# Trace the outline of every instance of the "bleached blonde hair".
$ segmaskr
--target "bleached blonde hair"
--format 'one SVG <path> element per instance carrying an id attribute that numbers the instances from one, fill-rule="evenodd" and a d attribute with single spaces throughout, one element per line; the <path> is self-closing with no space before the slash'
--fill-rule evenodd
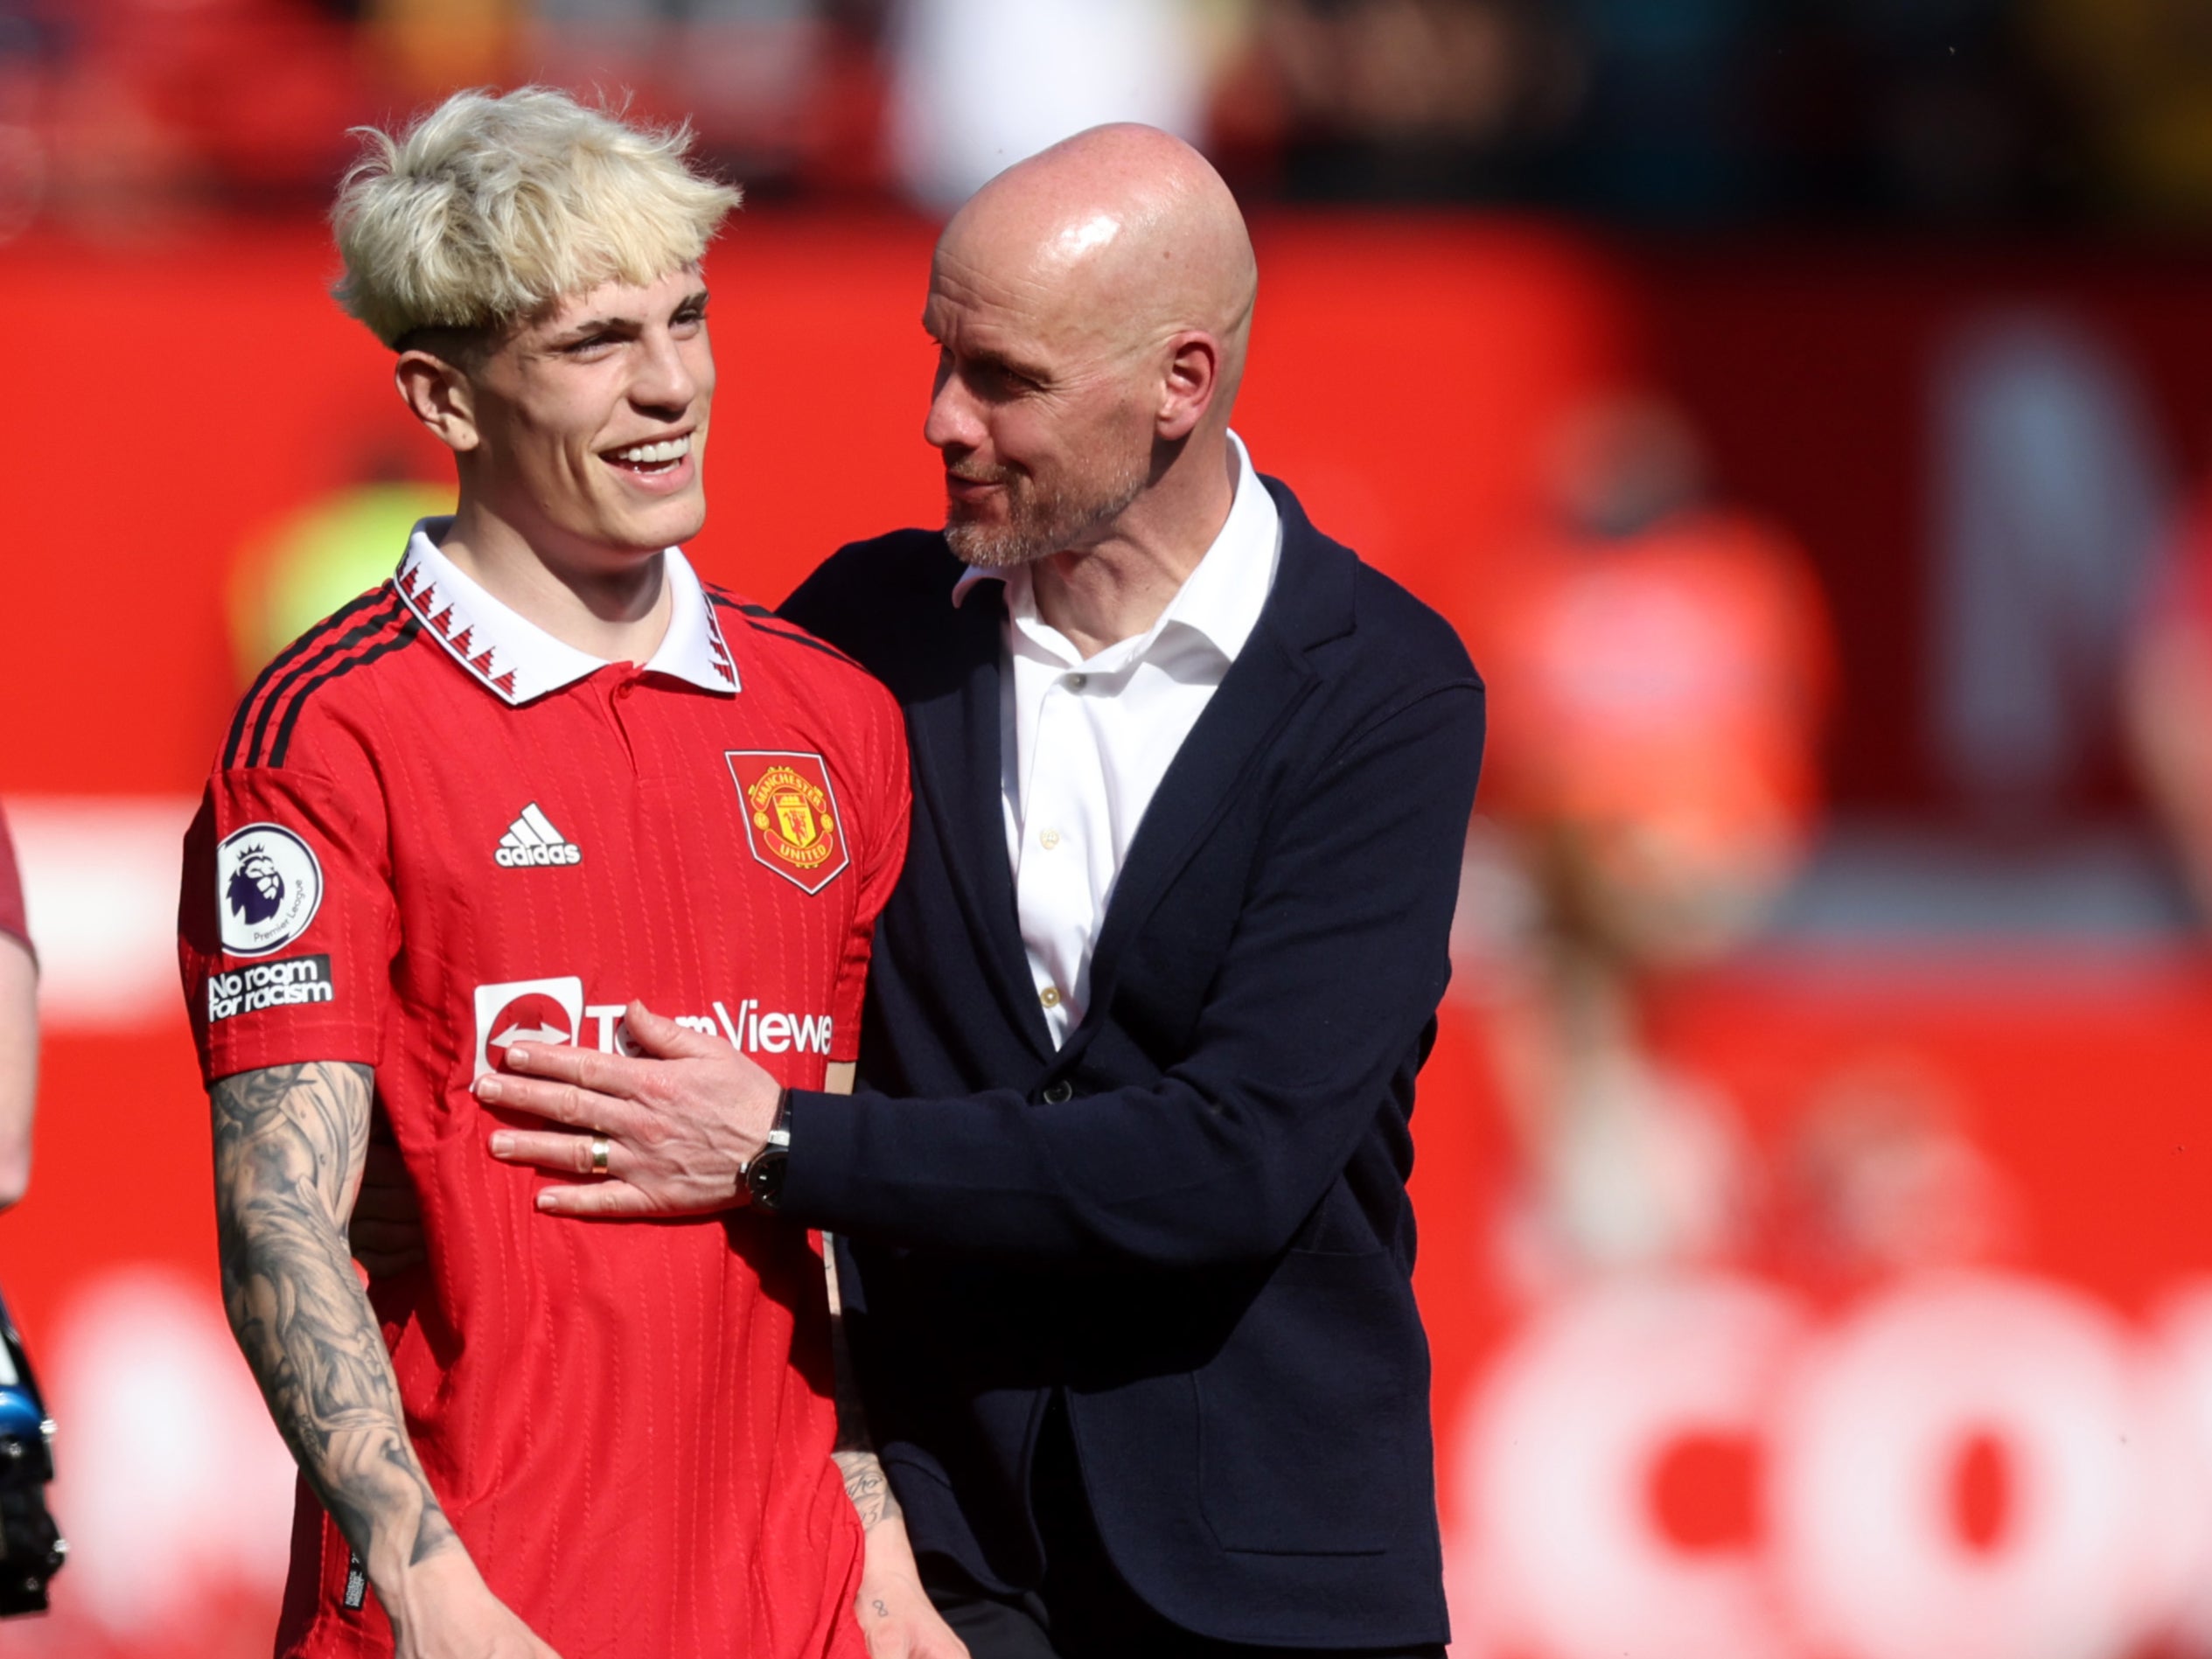
<path id="1" fill-rule="evenodd" d="M 616 280 L 644 285 L 697 261 L 742 192 L 704 176 L 687 162 L 690 129 L 643 129 L 554 89 L 532 85 L 503 94 L 459 92 L 395 138 L 373 127 L 359 128 L 365 153 L 345 176 L 331 214 L 345 273 L 333 291 L 343 308 L 394 348 L 416 330 L 500 328 L 558 300 Z"/>

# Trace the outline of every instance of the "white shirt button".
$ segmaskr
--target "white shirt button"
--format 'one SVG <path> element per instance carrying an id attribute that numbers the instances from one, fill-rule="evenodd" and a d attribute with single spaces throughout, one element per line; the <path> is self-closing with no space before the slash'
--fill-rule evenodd
<path id="1" fill-rule="evenodd" d="M 1057 986 L 1048 986 L 1040 992 L 1040 1000 L 1043 1006 L 1047 1008 L 1057 1007 L 1062 1000 L 1061 993 Z"/>
<path id="2" fill-rule="evenodd" d="M 1064 682 L 1068 688 L 1074 691 L 1082 691 L 1087 683 L 1087 676 L 1082 673 L 1068 673 Z"/>
<path id="3" fill-rule="evenodd" d="M 1052 850 L 1058 845 L 1062 838 L 1059 831 L 1055 828 L 1047 828 L 1041 833 L 1039 838 L 1040 845 L 1046 850 Z"/>

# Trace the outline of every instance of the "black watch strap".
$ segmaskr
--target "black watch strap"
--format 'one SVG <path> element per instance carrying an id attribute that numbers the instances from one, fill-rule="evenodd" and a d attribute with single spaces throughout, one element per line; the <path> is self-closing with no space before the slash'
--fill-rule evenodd
<path id="1" fill-rule="evenodd" d="M 779 1090 L 776 1113 L 763 1148 L 746 1167 L 742 1177 L 752 1205 L 771 1213 L 779 1209 L 790 1143 L 789 1122 L 792 1101 L 788 1087 Z"/>

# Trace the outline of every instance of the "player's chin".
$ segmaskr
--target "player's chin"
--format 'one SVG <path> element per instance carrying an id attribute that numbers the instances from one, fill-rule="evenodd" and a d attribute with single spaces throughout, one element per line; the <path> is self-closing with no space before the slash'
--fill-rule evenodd
<path id="1" fill-rule="evenodd" d="M 607 544 L 656 550 L 691 540 L 703 527 L 706 519 L 706 505 L 703 491 L 695 488 L 686 494 L 645 504 L 626 503 L 606 516 Z"/>

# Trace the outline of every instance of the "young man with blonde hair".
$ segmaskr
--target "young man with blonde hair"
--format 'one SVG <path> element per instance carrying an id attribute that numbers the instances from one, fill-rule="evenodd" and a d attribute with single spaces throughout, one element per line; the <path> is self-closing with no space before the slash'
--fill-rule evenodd
<path id="1" fill-rule="evenodd" d="M 519 1040 L 681 1056 L 735 1045 L 799 1088 L 849 1077 L 872 928 L 904 855 L 909 788 L 901 717 L 888 695 L 836 652 L 699 581 L 677 547 L 704 519 L 701 469 L 715 382 L 700 257 L 737 195 L 686 166 L 684 135 L 641 131 L 548 90 L 455 96 L 396 140 L 378 133 L 339 193 L 340 302 L 392 348 L 405 402 L 457 459 L 457 513 L 417 526 L 391 582 L 345 608 L 279 657 L 239 708 L 187 842 L 179 955 L 213 1109 L 222 1284 L 233 1327 L 304 1477 L 278 1653 L 532 1659 L 551 1655 L 858 1656 L 857 1593 L 887 1617 L 923 1600 L 896 1523 L 879 1570 L 833 1461 L 832 1360 L 820 1264 L 803 1233 L 743 1212 L 599 1228 L 539 1216 L 541 1179 L 487 1155 L 497 1118 L 472 1091 Z M 391 1137 L 422 1206 L 425 1261 L 362 1293 L 345 1236 L 373 1129 Z M 595 1139 L 575 1174 L 621 1175 L 609 1142 Z"/>

